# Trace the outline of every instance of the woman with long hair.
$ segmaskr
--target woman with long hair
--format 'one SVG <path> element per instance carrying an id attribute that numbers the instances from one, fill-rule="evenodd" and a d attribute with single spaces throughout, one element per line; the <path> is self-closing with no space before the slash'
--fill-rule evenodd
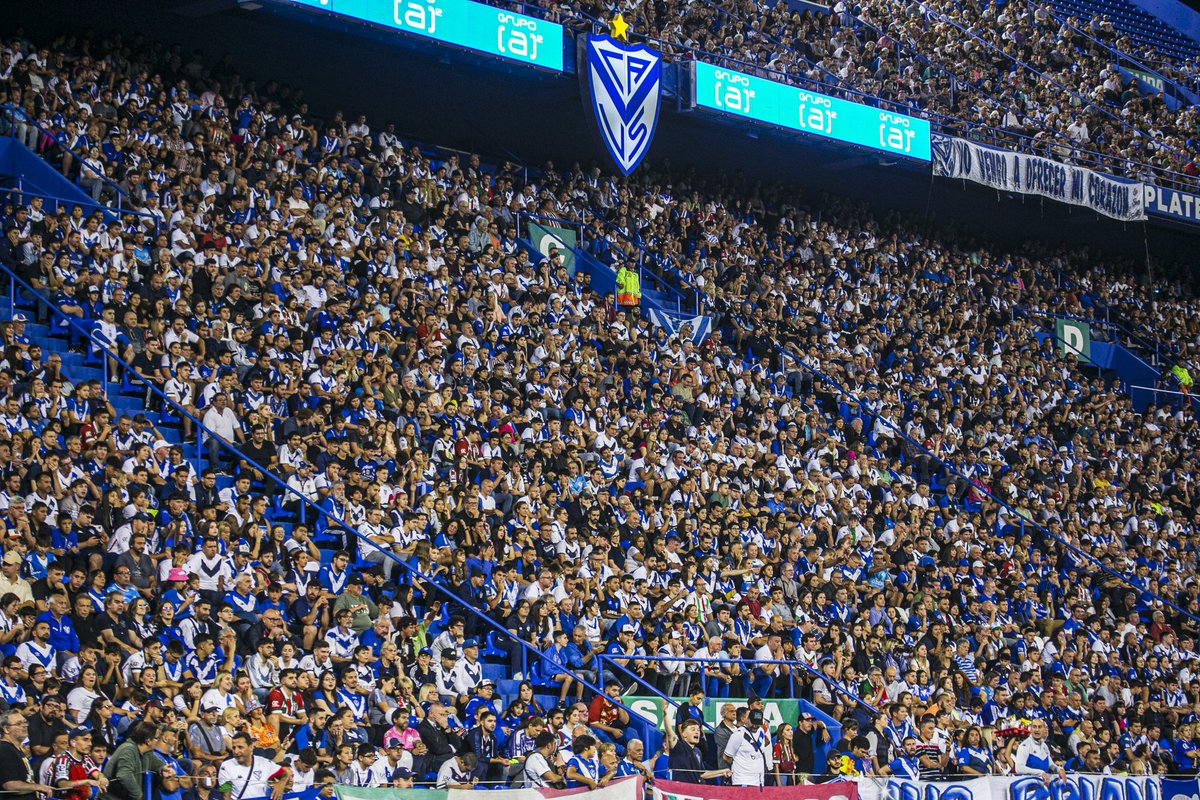
<path id="1" fill-rule="evenodd" d="M 137 597 L 129 604 L 126 614 L 131 630 L 140 640 L 144 642 L 151 638 L 157 638 L 159 631 L 158 623 L 150 614 L 150 604 L 142 597 Z"/>
<path id="2" fill-rule="evenodd" d="M 20 604 L 20 598 L 16 593 L 6 592 L 0 598 L 0 651 L 6 655 L 11 655 L 15 652 L 17 645 L 26 632 L 24 624 L 18 611 Z"/>
<path id="3" fill-rule="evenodd" d="M 984 740 L 981 729 L 973 724 L 964 733 L 961 740 L 961 745 L 954 751 L 954 759 L 962 776 L 971 777 L 993 774 L 996 766 L 995 758 L 991 749 Z"/>
<path id="4" fill-rule="evenodd" d="M 93 746 L 102 743 L 107 746 L 111 753 L 119 742 L 119 737 L 113 719 L 115 708 L 114 704 L 107 698 L 101 696 L 93 700 L 86 714 L 80 723 L 91 727 L 93 739 Z"/>
<path id="5" fill-rule="evenodd" d="M 526 718 L 533 716 L 545 717 L 546 711 L 537 700 L 535 694 L 534 689 L 530 681 L 524 679 L 518 686 L 517 700 L 525 704 L 526 708 Z"/>
<path id="6" fill-rule="evenodd" d="M 774 732 L 774 740 L 772 752 L 774 761 L 774 777 L 776 786 L 784 786 L 793 785 L 796 781 L 795 771 L 796 765 L 796 756 L 794 742 L 795 731 L 790 723 L 785 722 L 778 725 Z"/>
<path id="7" fill-rule="evenodd" d="M 93 708 L 96 701 L 104 697 L 99 685 L 99 677 L 96 667 L 91 665 L 85 665 L 80 672 L 77 686 L 67 695 L 67 704 L 68 712 L 76 725 L 83 723 Z"/>
<path id="8" fill-rule="evenodd" d="M 321 674 L 316 686 L 312 692 L 311 703 L 313 708 L 320 708 L 332 714 L 337 710 L 338 706 L 336 695 L 338 684 L 337 675 L 334 670 L 327 670 Z"/>

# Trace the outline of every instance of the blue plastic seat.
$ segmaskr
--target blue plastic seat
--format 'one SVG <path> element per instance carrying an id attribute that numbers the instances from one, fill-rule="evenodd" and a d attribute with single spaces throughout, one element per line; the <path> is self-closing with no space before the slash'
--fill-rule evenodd
<path id="1" fill-rule="evenodd" d="M 495 640 L 499 632 L 492 629 L 487 635 L 485 639 L 485 646 L 480 653 L 480 657 L 485 660 L 489 658 L 503 659 L 507 659 L 507 652 L 499 648 L 495 644 Z"/>

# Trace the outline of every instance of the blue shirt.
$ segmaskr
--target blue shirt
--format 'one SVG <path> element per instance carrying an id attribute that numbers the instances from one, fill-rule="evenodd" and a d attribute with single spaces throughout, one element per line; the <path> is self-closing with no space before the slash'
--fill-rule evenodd
<path id="1" fill-rule="evenodd" d="M 586 776 L 593 781 L 598 781 L 600 765 L 594 758 L 586 759 L 576 755 L 572 755 L 567 762 L 567 768 L 574 767 L 579 774 Z M 572 780 L 568 778 L 566 782 L 568 788 L 576 788 L 587 785 L 578 781 Z"/>
<path id="2" fill-rule="evenodd" d="M 318 576 L 319 581 L 322 588 L 334 594 L 340 594 L 345 587 L 349 574 L 349 570 L 344 570 L 340 573 L 335 572 L 331 565 L 326 565 L 320 568 Z"/>
<path id="3" fill-rule="evenodd" d="M 79 649 L 79 640 L 77 634 L 69 617 L 64 615 L 60 620 L 51 611 L 47 610 L 38 616 L 37 621 L 48 623 L 50 630 L 50 635 L 48 643 L 60 652 L 66 652 L 77 653 Z"/>
<path id="4" fill-rule="evenodd" d="M 915 780 L 919 778 L 919 767 L 917 758 L 901 755 L 887 764 L 888 768 L 893 776 Z"/>
<path id="5" fill-rule="evenodd" d="M 564 652 L 566 660 L 566 665 L 573 670 L 586 669 L 584 659 L 591 651 L 591 647 L 590 642 L 585 641 L 582 645 L 578 645 L 574 641 L 570 641 L 565 648 Z"/>

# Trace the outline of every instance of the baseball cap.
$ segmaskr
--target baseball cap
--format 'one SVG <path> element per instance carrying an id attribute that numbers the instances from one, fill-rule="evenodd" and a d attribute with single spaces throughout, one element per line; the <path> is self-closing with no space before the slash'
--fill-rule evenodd
<path id="1" fill-rule="evenodd" d="M 411 779 L 413 775 L 412 771 L 404 767 L 398 767 L 392 772 L 391 777 L 393 780 L 400 779 Z M 399 742 L 397 741 L 396 745 L 399 746 Z"/>
<path id="2" fill-rule="evenodd" d="M 14 551 L 8 551 L 3 555 L 2 563 L 7 564 L 22 564 L 22 559 L 20 555 Z"/>
<path id="3" fill-rule="evenodd" d="M 626 624 L 621 627 L 619 633 L 635 634 L 635 630 L 634 626 Z"/>
<path id="4" fill-rule="evenodd" d="M 464 648 L 474 647 L 478 647 L 480 642 L 475 638 L 467 638 L 463 643 L 462 647 Z"/>
<path id="5" fill-rule="evenodd" d="M 73 739 L 82 736 L 91 735 L 92 731 L 92 727 L 87 724 L 81 725 L 72 728 L 67 734 L 69 739 Z"/>

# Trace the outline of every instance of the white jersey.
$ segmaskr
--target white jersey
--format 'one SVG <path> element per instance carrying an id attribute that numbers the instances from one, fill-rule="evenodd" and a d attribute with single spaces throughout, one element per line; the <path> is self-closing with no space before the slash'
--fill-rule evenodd
<path id="1" fill-rule="evenodd" d="M 229 782 L 231 786 L 228 796 L 232 798 L 261 798 L 272 794 L 268 781 L 281 771 L 281 767 L 270 760 L 260 756 L 253 756 L 249 766 L 243 766 L 235 758 L 226 759 L 220 766 L 217 779 L 218 785 Z"/>
<path id="2" fill-rule="evenodd" d="M 1041 775 L 1053 772 L 1056 768 L 1049 747 L 1045 740 L 1039 742 L 1030 736 L 1021 742 L 1017 749 L 1014 761 L 1016 775 Z"/>
<path id="3" fill-rule="evenodd" d="M 771 743 L 762 731 L 752 732 L 743 727 L 738 727 L 731 736 L 724 751 L 724 756 L 731 761 L 730 766 L 732 774 L 731 783 L 735 786 L 755 786 L 760 787 L 765 785 L 765 776 L 774 767 Z"/>

